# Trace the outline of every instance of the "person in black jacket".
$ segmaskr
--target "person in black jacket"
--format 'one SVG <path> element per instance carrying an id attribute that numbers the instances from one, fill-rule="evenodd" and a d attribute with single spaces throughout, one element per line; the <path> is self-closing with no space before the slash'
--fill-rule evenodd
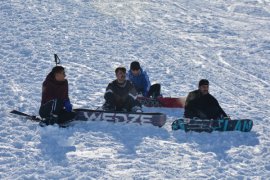
<path id="1" fill-rule="evenodd" d="M 105 103 L 102 108 L 107 111 L 126 111 L 131 112 L 129 111 L 136 112 L 142 112 L 141 105 L 136 99 L 137 92 L 135 88 L 132 83 L 128 80 L 126 80 L 126 68 L 122 67 L 118 67 L 117 69 L 116 67 L 115 74 L 117 79 L 108 84 L 104 97 L 105 99 Z"/>
<path id="2" fill-rule="evenodd" d="M 205 79 L 200 79 L 199 84 L 198 90 L 193 91 L 188 94 L 185 105 L 184 117 L 189 118 L 196 118 L 194 117 L 201 119 L 214 119 L 225 118 L 229 118 L 227 115 L 220 106 L 218 102 L 209 92 L 209 81 Z"/>
<path id="3" fill-rule="evenodd" d="M 72 110 L 72 105 L 70 102 L 68 92 L 68 82 L 66 78 L 65 80 L 65 71 L 64 67 L 60 66 L 55 66 L 47 76 L 45 80 L 42 85 L 42 98 L 39 113 L 43 120 L 43 122 L 47 125 L 51 125 L 55 123 L 56 123 L 60 124 L 68 121 L 74 118 L 75 114 Z"/>

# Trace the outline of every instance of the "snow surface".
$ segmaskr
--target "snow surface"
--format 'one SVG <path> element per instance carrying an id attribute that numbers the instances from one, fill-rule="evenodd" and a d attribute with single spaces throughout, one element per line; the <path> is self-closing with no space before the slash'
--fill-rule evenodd
<path id="1" fill-rule="evenodd" d="M 0 179 L 269 179 L 270 175 L 270 98 L 270 0 L 265 0 L 147 0 L 134 0 L 130 1 L 120 0 L 23 0 L 2 0 L 0 4 L 0 119 Z M 75 107 L 96 109 L 104 102 L 103 96 L 107 84 L 115 78 L 114 69 L 118 66 L 122 65 L 128 68 L 130 63 L 135 60 L 139 61 L 149 74 L 151 81 L 161 83 L 163 95 L 175 97 L 186 96 L 188 92 L 196 89 L 199 79 L 206 78 L 210 80 L 210 91 L 219 101 L 221 105 L 232 118 L 248 118 L 254 120 L 254 126 L 251 132 L 247 133 L 236 132 L 188 133 L 181 131 L 172 131 L 170 127 L 172 122 L 183 114 L 183 109 L 145 108 L 145 111 L 166 112 L 168 119 L 164 127 L 160 128 L 149 125 L 119 124 L 104 122 L 80 122 L 66 129 L 53 126 L 42 128 L 35 123 L 10 114 L 10 110 L 15 109 L 32 114 L 38 114 L 41 97 L 41 85 L 45 77 L 54 65 L 53 53 L 57 53 L 66 69 L 70 87 L 70 98 Z"/>

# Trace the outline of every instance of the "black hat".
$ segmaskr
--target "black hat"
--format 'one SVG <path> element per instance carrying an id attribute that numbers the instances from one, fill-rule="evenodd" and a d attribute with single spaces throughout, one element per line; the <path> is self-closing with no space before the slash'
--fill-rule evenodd
<path id="1" fill-rule="evenodd" d="M 130 69 L 133 70 L 139 70 L 141 68 L 139 62 L 135 61 L 133 61 L 130 65 Z"/>
<path id="2" fill-rule="evenodd" d="M 126 68 L 124 67 L 118 67 L 115 69 L 115 73 L 118 73 L 118 71 L 122 71 L 122 72 L 126 73 Z"/>
<path id="3" fill-rule="evenodd" d="M 201 79 L 199 82 L 199 87 L 203 85 L 209 85 L 209 81 L 206 79 Z"/>

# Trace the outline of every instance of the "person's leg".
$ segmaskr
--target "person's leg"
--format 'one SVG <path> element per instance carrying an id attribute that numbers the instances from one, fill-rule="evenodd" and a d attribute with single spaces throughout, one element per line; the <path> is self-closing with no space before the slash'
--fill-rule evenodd
<path id="1" fill-rule="evenodd" d="M 113 93 L 106 93 L 104 97 L 105 98 L 105 102 L 102 107 L 102 109 L 107 111 L 110 110 L 115 110 L 115 104 L 114 97 Z"/>
<path id="2" fill-rule="evenodd" d="M 44 118 L 48 117 L 52 114 L 54 114 L 58 115 L 60 113 L 63 108 L 63 101 L 55 99 L 53 100 L 52 100 L 46 103 L 40 107 L 39 113 L 42 118 Z"/>
<path id="3" fill-rule="evenodd" d="M 51 113 L 51 109 L 53 101 L 50 101 L 45 104 L 40 106 L 39 113 L 40 117 L 43 118 L 49 117 Z"/>
<path id="4" fill-rule="evenodd" d="M 217 107 L 212 107 L 205 113 L 207 113 L 207 117 L 210 119 L 218 119 L 222 118 L 222 113 L 221 113 L 219 108 Z"/>
<path id="5" fill-rule="evenodd" d="M 159 84 L 154 84 L 152 85 L 151 85 L 148 93 L 148 97 L 152 97 L 151 96 L 154 98 L 156 98 L 162 94 L 160 94 L 161 90 L 161 85 Z"/>
<path id="6" fill-rule="evenodd" d="M 68 122 L 69 122 L 73 119 L 75 118 L 76 113 L 74 112 L 68 112 L 64 110 L 59 114 L 58 118 L 58 122 L 56 123 L 61 124 Z"/>
<path id="7" fill-rule="evenodd" d="M 58 116 L 62 113 L 63 109 L 63 101 L 61 100 L 55 99 L 46 103 L 40 107 L 39 113 L 41 117 L 45 119 L 45 123 L 48 125 L 51 124 L 58 123 Z"/>
<path id="8" fill-rule="evenodd" d="M 131 111 L 134 112 L 138 111 L 142 112 L 142 110 L 141 105 L 139 101 L 135 99 L 130 96 L 129 95 L 124 104 L 124 105 L 123 109 L 127 109 L 125 110 L 129 112 Z"/>

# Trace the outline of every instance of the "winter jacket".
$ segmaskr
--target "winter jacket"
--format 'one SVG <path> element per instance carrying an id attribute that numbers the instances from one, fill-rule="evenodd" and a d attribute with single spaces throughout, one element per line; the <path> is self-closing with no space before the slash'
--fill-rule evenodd
<path id="1" fill-rule="evenodd" d="M 141 71 L 139 75 L 138 76 L 134 76 L 131 71 L 130 69 L 127 74 L 127 79 L 131 81 L 135 87 L 137 92 L 140 93 L 142 93 L 143 96 L 147 96 L 148 94 L 148 92 L 150 88 L 151 84 L 149 80 L 149 78 L 146 72 L 141 68 L 140 71 Z"/>
<path id="2" fill-rule="evenodd" d="M 147 96 L 149 90 L 151 85 L 149 78 L 145 70 L 144 72 L 142 68 L 139 70 L 141 70 L 140 74 L 138 76 L 134 76 L 131 71 L 130 69 L 127 74 L 127 79 L 130 80 L 135 87 L 137 92 L 140 94 L 140 92 L 143 96 Z"/>
<path id="3" fill-rule="evenodd" d="M 227 117 L 227 115 L 220 106 L 217 100 L 210 94 L 202 95 L 199 90 L 196 90 L 189 93 L 187 99 L 186 99 L 184 116 L 187 118 L 192 118 L 196 117 L 202 119 L 217 119 L 223 116 L 223 117 Z"/>
<path id="4" fill-rule="evenodd" d="M 63 81 L 56 81 L 54 75 L 55 74 L 49 73 L 46 78 L 42 85 L 42 96 L 41 105 L 43 105 L 49 101 L 54 99 L 65 100 L 69 100 L 68 91 L 68 82 L 67 80 Z"/>
<path id="5" fill-rule="evenodd" d="M 135 101 L 136 101 L 136 94 L 137 94 L 136 90 L 133 85 L 129 80 L 126 80 L 125 83 L 121 84 L 118 83 L 117 80 L 115 80 L 108 84 L 104 97 L 107 103 L 108 103 L 116 107 L 117 110 L 119 110 L 123 108 L 128 109 L 132 108 L 133 106 L 137 105 Z"/>

